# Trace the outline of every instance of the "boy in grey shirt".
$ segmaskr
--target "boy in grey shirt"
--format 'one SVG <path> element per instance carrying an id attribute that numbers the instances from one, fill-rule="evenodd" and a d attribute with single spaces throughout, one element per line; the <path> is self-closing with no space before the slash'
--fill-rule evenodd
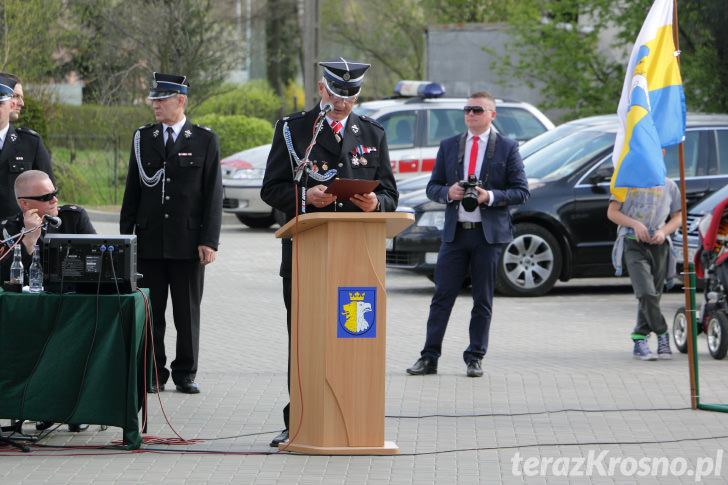
<path id="1" fill-rule="evenodd" d="M 613 252 L 613 262 L 619 275 L 621 271 L 622 253 L 628 270 L 633 290 L 638 301 L 637 323 L 632 333 L 634 344 L 633 357 L 640 360 L 672 359 L 672 354 L 670 348 L 667 324 L 660 308 L 660 300 L 669 266 L 674 269 L 674 260 L 671 256 L 670 236 L 681 224 L 681 206 L 679 189 L 671 179 L 666 178 L 664 186 L 645 188 L 629 188 L 623 204 L 612 197 L 608 209 L 608 218 L 619 226 Z M 657 358 L 650 350 L 645 338 L 653 331 L 658 337 L 658 353 Z"/>

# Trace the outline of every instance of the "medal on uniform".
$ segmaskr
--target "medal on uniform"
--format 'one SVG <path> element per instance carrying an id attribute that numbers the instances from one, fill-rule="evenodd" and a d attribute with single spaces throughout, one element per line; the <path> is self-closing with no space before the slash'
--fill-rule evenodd
<path id="1" fill-rule="evenodd" d="M 14 142 L 16 141 L 17 137 L 18 136 L 14 133 L 13 132 L 10 136 L 11 141 Z"/>
<path id="2" fill-rule="evenodd" d="M 354 124 L 351 128 L 353 133 L 356 135 L 358 135 L 359 131 L 359 129 L 358 125 Z"/>
<path id="3" fill-rule="evenodd" d="M 352 166 L 357 167 L 359 164 L 359 155 L 356 153 L 354 153 L 351 160 Z"/>
<path id="4" fill-rule="evenodd" d="M 159 134 L 159 130 L 157 129 L 155 129 L 152 134 L 153 136 L 153 138 L 157 138 Z"/>
<path id="5" fill-rule="evenodd" d="M 322 166 L 322 170 L 326 171 L 328 170 L 328 166 L 326 162 L 323 162 Z"/>
<path id="6" fill-rule="evenodd" d="M 189 130 L 185 130 L 184 135 L 186 139 L 189 139 L 191 136 L 191 130 L 187 129 Z"/>

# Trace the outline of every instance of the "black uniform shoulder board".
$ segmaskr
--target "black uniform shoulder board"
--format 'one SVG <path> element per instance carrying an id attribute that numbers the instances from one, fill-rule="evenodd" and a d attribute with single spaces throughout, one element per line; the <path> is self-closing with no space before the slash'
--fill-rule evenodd
<path id="1" fill-rule="evenodd" d="M 138 128 L 138 130 L 142 130 L 147 129 L 151 127 L 156 125 L 158 123 L 150 123 L 146 125 L 144 125 Z"/>
<path id="2" fill-rule="evenodd" d="M 360 118 L 360 119 L 369 123 L 383 130 L 384 130 L 384 127 L 376 120 L 365 115 L 362 115 L 358 117 Z"/>
<path id="3" fill-rule="evenodd" d="M 40 134 L 33 130 L 29 128 L 25 127 L 15 127 L 16 131 L 19 132 L 26 133 L 35 136 L 40 137 Z"/>
<path id="4" fill-rule="evenodd" d="M 285 116 L 285 117 L 281 118 L 281 121 L 288 121 L 303 118 L 306 114 L 305 110 L 300 112 L 294 113 Z"/>
<path id="5" fill-rule="evenodd" d="M 66 211 L 75 212 L 79 212 L 82 210 L 79 206 L 70 204 L 72 205 L 64 205 L 59 207 L 59 212 L 68 212 Z"/>
<path id="6" fill-rule="evenodd" d="M 193 124 L 194 127 L 207 131 L 212 133 L 215 131 L 210 128 L 201 125 L 195 124 Z"/>

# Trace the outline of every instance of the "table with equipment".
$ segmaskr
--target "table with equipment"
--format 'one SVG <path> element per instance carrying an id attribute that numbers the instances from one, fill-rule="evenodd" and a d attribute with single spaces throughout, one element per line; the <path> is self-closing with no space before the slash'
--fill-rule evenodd
<path id="1" fill-rule="evenodd" d="M 145 320 L 147 311 L 143 291 L 148 298 L 148 289 L 142 289 L 129 294 L 83 294 L 13 293 L 0 290 L 0 418 L 107 425 L 123 428 L 124 443 L 128 449 L 138 449 L 142 441 L 139 428 L 139 413 L 145 394 L 145 368 L 148 381 L 150 365 L 144 366 L 144 359 L 151 363 L 151 343 L 145 343 Z"/>

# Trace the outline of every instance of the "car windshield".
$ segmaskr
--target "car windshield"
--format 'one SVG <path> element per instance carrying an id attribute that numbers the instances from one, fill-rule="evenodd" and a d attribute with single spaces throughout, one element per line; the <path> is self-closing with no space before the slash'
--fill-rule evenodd
<path id="1" fill-rule="evenodd" d="M 360 105 L 356 105 L 352 110 L 353 112 L 359 116 L 363 116 L 371 113 L 376 110 L 375 109 L 365 108 Z"/>
<path id="2" fill-rule="evenodd" d="M 565 136 L 547 145 L 524 158 L 524 166 L 527 177 L 548 180 L 559 179 L 572 173 L 586 162 L 605 150 L 613 146 L 615 139 L 615 133 L 610 132 L 587 130 L 580 130 Z"/>
<path id="3" fill-rule="evenodd" d="M 517 141 L 523 141 L 528 140 L 548 130 L 532 113 L 525 109 L 512 107 L 497 107 L 497 117 L 493 120 L 493 124 L 502 135 Z"/>
<path id="4" fill-rule="evenodd" d="M 576 131 L 588 128 L 588 125 L 582 123 L 571 122 L 562 124 L 551 130 L 546 131 L 522 144 L 519 148 L 519 152 L 524 160 L 526 158 L 535 152 L 565 136 Z"/>

